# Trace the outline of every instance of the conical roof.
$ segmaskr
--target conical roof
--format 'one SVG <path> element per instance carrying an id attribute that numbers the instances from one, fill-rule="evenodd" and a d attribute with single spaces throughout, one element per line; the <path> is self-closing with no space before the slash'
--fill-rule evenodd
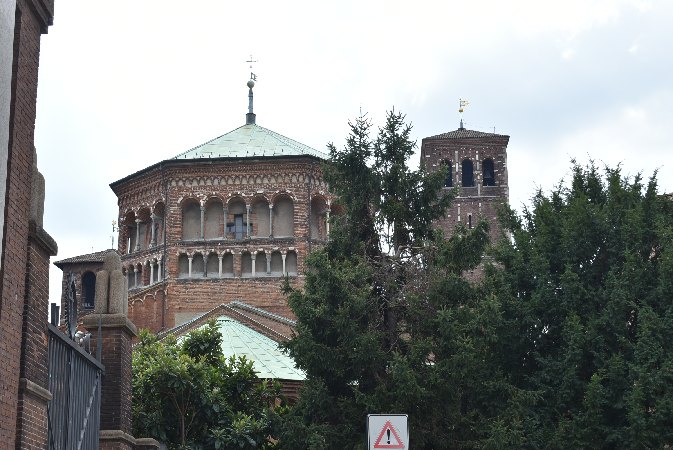
<path id="1" fill-rule="evenodd" d="M 171 159 L 176 160 L 214 158 L 234 158 L 257 157 L 286 156 L 312 156 L 327 160 L 327 154 L 268 129 L 253 123 L 244 125 L 232 131 L 180 154 Z"/>

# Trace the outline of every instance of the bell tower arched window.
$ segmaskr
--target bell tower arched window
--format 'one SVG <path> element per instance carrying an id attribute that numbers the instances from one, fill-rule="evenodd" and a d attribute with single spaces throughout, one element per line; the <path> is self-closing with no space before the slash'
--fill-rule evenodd
<path id="1" fill-rule="evenodd" d="M 493 160 L 489 158 L 484 160 L 482 165 L 483 173 L 483 186 L 495 186 L 494 164 Z"/>
<path id="2" fill-rule="evenodd" d="M 453 170 L 452 161 L 448 160 L 444 160 L 442 164 L 446 165 L 446 169 L 444 181 L 444 187 L 452 187 L 453 185 L 453 178 L 452 174 Z"/>
<path id="3" fill-rule="evenodd" d="M 462 161 L 462 187 L 473 187 L 474 185 L 473 163 L 470 159 L 466 159 Z"/>

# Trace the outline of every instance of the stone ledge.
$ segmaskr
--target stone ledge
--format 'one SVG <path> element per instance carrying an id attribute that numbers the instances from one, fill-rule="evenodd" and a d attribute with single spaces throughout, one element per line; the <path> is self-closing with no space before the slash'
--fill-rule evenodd
<path id="1" fill-rule="evenodd" d="M 128 443 L 132 448 L 136 443 L 136 439 L 131 435 L 121 430 L 100 430 L 99 435 L 99 441 L 122 441 Z"/>
<path id="2" fill-rule="evenodd" d="M 24 390 L 25 393 L 30 394 L 35 397 L 45 402 L 49 402 L 52 398 L 50 391 L 25 378 L 20 378 L 20 388 Z"/>
<path id="3" fill-rule="evenodd" d="M 100 321 L 101 328 L 122 328 L 128 333 L 133 336 L 137 336 L 138 333 L 137 328 L 133 322 L 124 314 L 104 314 L 92 313 L 83 317 L 83 324 L 89 331 L 93 331 L 97 329 Z"/>
<path id="4" fill-rule="evenodd" d="M 150 449 L 159 449 L 161 448 L 161 444 L 159 442 L 152 438 L 137 438 L 136 441 L 136 448 L 140 448 L 149 450 Z"/>
<path id="5" fill-rule="evenodd" d="M 56 256 L 58 252 L 58 246 L 56 242 L 43 228 L 38 226 L 32 219 L 29 223 L 29 237 L 35 240 L 38 244 L 42 246 L 50 256 Z"/>

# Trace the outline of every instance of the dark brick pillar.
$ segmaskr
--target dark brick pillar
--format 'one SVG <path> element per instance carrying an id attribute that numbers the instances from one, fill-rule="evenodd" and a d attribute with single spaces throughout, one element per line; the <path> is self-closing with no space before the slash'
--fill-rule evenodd
<path id="1" fill-rule="evenodd" d="M 43 229 L 32 222 L 30 228 L 26 273 L 26 290 L 23 319 L 23 328 L 21 344 L 21 365 L 17 422 L 17 448 L 26 449 L 47 449 L 47 404 L 51 397 L 48 388 L 48 340 L 47 331 L 49 257 L 55 255 L 57 251 L 56 243 Z"/>
<path id="2" fill-rule="evenodd" d="M 137 330 L 134 324 L 123 314 L 91 314 L 83 318 L 83 324 L 92 334 L 92 348 L 97 349 L 98 341 L 101 337 L 98 333 L 98 326 L 100 318 L 102 333 L 102 350 L 100 358 L 105 367 L 105 375 L 102 381 L 100 449 L 108 449 L 133 450 L 135 445 L 135 439 L 131 434 L 131 374 L 132 338 L 137 335 Z"/>

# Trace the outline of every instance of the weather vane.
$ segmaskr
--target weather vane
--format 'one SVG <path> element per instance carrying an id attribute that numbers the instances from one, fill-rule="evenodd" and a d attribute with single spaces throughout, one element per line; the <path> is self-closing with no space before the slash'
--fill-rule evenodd
<path id="1" fill-rule="evenodd" d="M 255 81 L 257 80 L 257 76 L 252 72 L 253 67 L 253 63 L 259 62 L 257 61 L 259 60 L 254 60 L 252 54 L 250 55 L 250 59 L 245 62 L 250 63 L 251 75 L 251 80 Z"/>
<path id="2" fill-rule="evenodd" d="M 459 107 L 458 111 L 460 114 L 460 129 L 464 129 L 463 120 L 463 116 L 464 108 L 469 105 L 468 101 L 463 99 L 459 99 Z"/>

